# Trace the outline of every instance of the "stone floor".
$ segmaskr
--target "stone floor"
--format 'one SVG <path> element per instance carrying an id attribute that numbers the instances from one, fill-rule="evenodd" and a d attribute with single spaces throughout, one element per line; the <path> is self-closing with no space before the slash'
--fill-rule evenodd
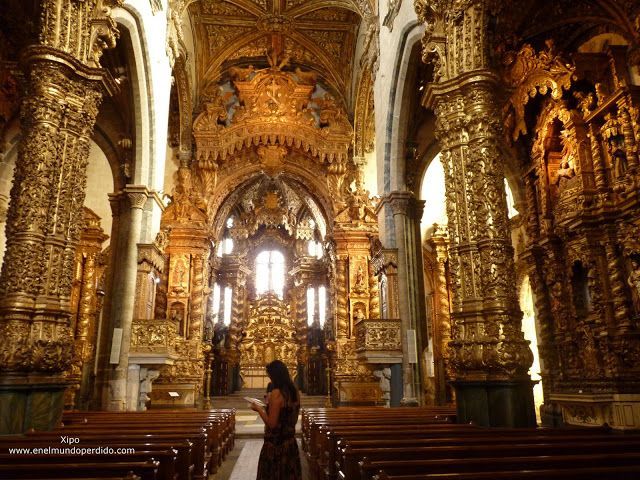
<path id="1" fill-rule="evenodd" d="M 210 480 L 254 480 L 256 476 L 259 455 L 262 447 L 263 440 L 239 438 L 236 442 L 234 449 L 227 457 L 216 474 L 209 476 Z M 302 480 L 309 480 L 310 478 L 308 465 L 305 456 L 300 448 L 301 455 L 302 475 Z"/>
<path id="2" fill-rule="evenodd" d="M 258 414 L 249 408 L 246 401 L 241 398 L 247 396 L 260 398 L 262 391 L 249 391 L 245 390 L 225 397 L 213 398 L 212 408 L 236 408 L 236 438 L 235 447 L 229 454 L 216 474 L 210 476 L 210 480 L 254 480 L 256 476 L 258 460 L 263 441 L 264 424 Z M 324 406 L 325 397 L 315 397 L 302 395 L 301 399 L 302 407 Z M 308 464 L 300 446 L 300 442 L 298 439 L 301 455 L 302 473 L 303 480 L 310 479 Z M 300 436 L 300 421 L 298 421 L 297 429 L 297 435 Z"/>

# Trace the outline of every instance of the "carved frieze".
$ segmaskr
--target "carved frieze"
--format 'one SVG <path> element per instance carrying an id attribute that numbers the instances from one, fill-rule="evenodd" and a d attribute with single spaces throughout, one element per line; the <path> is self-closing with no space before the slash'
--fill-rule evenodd
<path id="1" fill-rule="evenodd" d="M 321 105 L 318 115 L 319 121 L 313 114 L 311 96 L 315 88 L 316 75 L 299 69 L 294 72 L 284 71 L 286 59 L 282 61 L 270 56 L 271 67 L 265 69 L 237 68 L 232 70 L 234 84 L 240 104 L 235 106 L 227 106 L 220 90 L 213 87 L 213 98 L 194 122 L 193 130 L 196 141 L 196 159 L 201 169 L 214 169 L 236 152 L 252 145 L 294 147 L 308 153 L 325 165 L 344 164 L 347 160 L 347 155 L 351 142 L 352 128 L 343 110 L 328 93 L 323 99 L 315 99 L 315 103 Z M 227 123 L 228 112 L 232 107 L 233 119 Z"/>

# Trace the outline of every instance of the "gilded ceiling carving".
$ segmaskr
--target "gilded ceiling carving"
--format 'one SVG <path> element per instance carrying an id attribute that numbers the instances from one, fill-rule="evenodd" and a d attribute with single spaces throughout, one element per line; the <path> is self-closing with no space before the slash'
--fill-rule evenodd
<path id="1" fill-rule="evenodd" d="M 312 97 L 316 86 L 316 73 L 303 71 L 298 68 L 293 72 L 282 70 L 288 59 L 280 60 L 269 56 L 271 67 L 257 70 L 252 66 L 245 68 L 235 68 L 231 70 L 235 92 L 224 93 L 219 88 L 209 92 L 212 97 L 194 123 L 193 131 L 196 141 L 196 158 L 200 168 L 206 170 L 217 170 L 221 162 L 234 153 L 252 145 L 277 145 L 296 148 L 309 153 L 324 163 L 341 165 L 347 162 L 352 133 L 352 129 L 344 111 L 330 94 L 325 93 L 322 97 Z M 237 103 L 228 103 L 234 93 L 238 99 Z M 268 161 L 275 169 L 274 156 L 270 155 Z"/>
<path id="2" fill-rule="evenodd" d="M 290 2 L 279 0 L 273 2 L 242 0 L 214 2 L 195 2 L 188 8 L 196 26 L 203 59 L 199 71 L 199 83 L 205 87 L 213 82 L 217 82 L 234 64 L 264 63 L 266 51 L 272 51 L 279 56 L 287 55 L 295 62 L 314 69 L 340 97 L 347 97 L 350 82 L 352 59 L 355 48 L 356 35 L 363 6 L 351 1 L 341 0 L 325 0 Z"/>

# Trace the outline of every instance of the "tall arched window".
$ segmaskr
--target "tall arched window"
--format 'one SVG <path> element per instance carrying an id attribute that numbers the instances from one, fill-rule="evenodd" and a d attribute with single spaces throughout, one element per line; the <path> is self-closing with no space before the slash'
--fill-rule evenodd
<path id="1" fill-rule="evenodd" d="M 264 251 L 259 254 L 256 259 L 256 294 L 260 295 L 267 292 L 273 292 L 283 299 L 284 277 L 284 257 L 281 252 L 274 250 L 272 251 Z"/>

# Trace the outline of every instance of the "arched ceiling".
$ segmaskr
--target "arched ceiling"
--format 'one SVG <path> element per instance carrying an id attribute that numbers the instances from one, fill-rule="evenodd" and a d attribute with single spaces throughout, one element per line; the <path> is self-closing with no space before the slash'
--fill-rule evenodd
<path id="1" fill-rule="evenodd" d="M 559 49 L 569 51 L 574 50 L 585 41 L 597 34 L 609 32 L 616 32 L 623 35 L 629 41 L 640 36 L 640 31 L 633 26 L 634 19 L 640 12 L 640 3 L 636 0 L 584 0 L 580 1 L 570 0 L 520 0 L 517 8 L 506 8 L 500 13 L 497 28 L 508 35 L 513 34 L 537 48 L 542 48 L 547 39 L 552 38 Z"/>
<path id="2" fill-rule="evenodd" d="M 286 227 L 292 235 L 296 232 L 296 236 L 300 236 L 301 232 L 297 232 L 300 228 L 308 229 L 308 218 L 313 219 L 315 226 L 312 231 L 316 229 L 322 239 L 327 233 L 327 220 L 316 199 L 310 194 L 306 188 L 293 178 L 286 176 L 271 177 L 266 175 L 258 175 L 243 184 L 227 197 L 218 212 L 214 227 L 214 231 L 218 232 L 225 228 L 227 218 L 232 215 L 237 217 L 236 228 L 247 228 L 249 223 L 256 227 L 273 221 L 275 226 L 281 225 Z"/>
<path id="3" fill-rule="evenodd" d="M 230 67 L 267 64 L 267 50 L 282 62 L 287 60 L 292 67 L 296 66 L 316 72 L 321 82 L 339 98 L 346 100 L 350 95 L 350 88 L 357 34 L 361 19 L 358 3 L 352 0 L 202 0 L 189 5 L 189 15 L 196 38 L 196 70 L 200 92 L 211 84 L 224 81 Z"/>

